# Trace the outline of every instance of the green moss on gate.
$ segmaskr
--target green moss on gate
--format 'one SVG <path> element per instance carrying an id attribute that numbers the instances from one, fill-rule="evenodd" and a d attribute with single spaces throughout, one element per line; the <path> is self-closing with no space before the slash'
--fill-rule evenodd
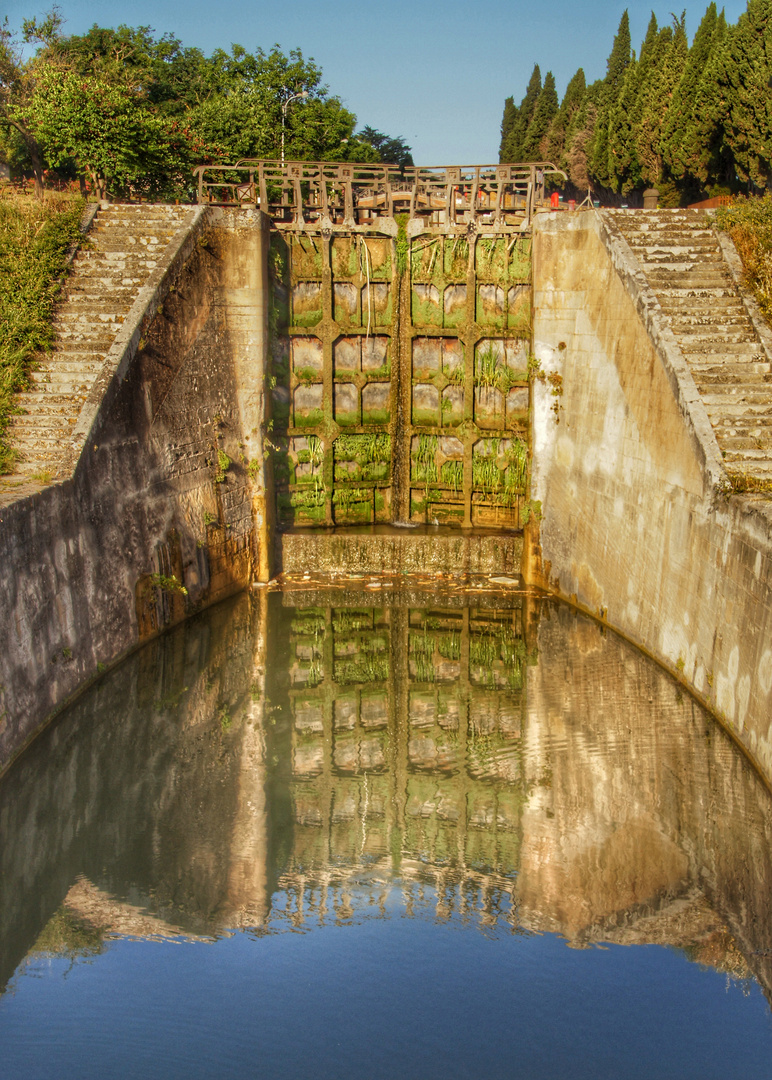
<path id="1" fill-rule="evenodd" d="M 299 428 L 310 428 L 323 426 L 325 418 L 323 410 L 319 409 L 313 409 L 301 414 L 296 414 L 295 419 L 295 426 Z"/>

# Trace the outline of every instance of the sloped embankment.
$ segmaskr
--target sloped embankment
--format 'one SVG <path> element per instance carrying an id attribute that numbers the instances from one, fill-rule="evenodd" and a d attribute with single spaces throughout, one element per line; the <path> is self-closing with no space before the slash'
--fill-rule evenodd
<path id="1" fill-rule="evenodd" d="M 772 480 L 772 335 L 756 309 L 755 301 L 740 287 L 737 271 L 724 255 L 733 253 L 724 236 L 717 233 L 704 212 L 692 210 L 668 210 L 642 214 L 610 211 L 609 216 L 630 245 L 685 357 L 708 414 L 727 470 L 762 480 Z"/>

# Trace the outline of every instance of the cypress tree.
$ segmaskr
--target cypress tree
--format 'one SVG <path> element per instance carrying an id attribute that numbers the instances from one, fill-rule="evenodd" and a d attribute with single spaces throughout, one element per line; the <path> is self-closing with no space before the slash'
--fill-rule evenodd
<path id="1" fill-rule="evenodd" d="M 679 18 L 673 16 L 673 29 L 669 31 L 667 40 L 660 34 L 661 52 L 654 58 L 647 81 L 641 88 L 642 108 L 640 120 L 637 126 L 637 152 L 641 167 L 641 182 L 654 186 L 663 180 L 661 134 L 669 106 L 675 90 L 683 75 L 688 53 L 688 40 L 685 27 L 685 14 Z"/>
<path id="2" fill-rule="evenodd" d="M 526 93 L 519 108 L 507 141 L 503 148 L 505 162 L 516 163 L 523 160 L 523 141 L 532 118 L 542 87 L 540 68 L 537 63 L 534 68 L 528 84 Z"/>
<path id="3" fill-rule="evenodd" d="M 628 9 L 624 10 L 607 63 L 607 73 L 605 78 L 595 126 L 591 157 L 591 173 L 605 187 L 611 186 L 613 172 L 610 168 L 608 139 L 610 118 L 622 90 L 625 72 L 631 61 L 631 44 Z"/>
<path id="4" fill-rule="evenodd" d="M 559 110 L 559 106 L 554 77 L 551 71 L 546 75 L 543 87 L 536 103 L 531 121 L 529 125 L 522 143 L 523 160 L 541 160 L 547 148 L 541 144 L 546 141 L 552 122 Z"/>
<path id="5" fill-rule="evenodd" d="M 514 99 L 510 96 L 505 99 L 504 108 L 501 125 L 501 134 L 499 152 L 499 162 L 505 162 L 505 148 L 517 119 L 518 111 L 514 104 Z"/>
<path id="6" fill-rule="evenodd" d="M 690 128 L 686 132 L 684 147 L 688 172 L 702 188 L 708 188 L 723 182 L 730 185 L 734 182 L 735 173 L 731 155 L 725 143 L 724 126 L 726 107 L 719 84 L 719 76 L 723 61 L 723 55 L 729 30 L 723 10 L 718 15 L 710 55 L 698 83 Z"/>
<path id="7" fill-rule="evenodd" d="M 670 175 L 680 181 L 681 188 L 689 188 L 699 176 L 700 149 L 705 143 L 714 141 L 715 135 L 704 122 L 705 115 L 700 108 L 701 87 L 709 70 L 711 58 L 722 39 L 725 28 L 723 12 L 719 18 L 715 2 L 710 2 L 691 46 L 681 80 L 675 90 L 662 132 L 661 143 L 664 164 Z"/>
<path id="8" fill-rule="evenodd" d="M 637 144 L 637 134 L 643 106 L 642 89 L 648 82 L 662 45 L 662 35 L 654 13 L 652 13 L 638 61 L 633 57 L 625 72 L 622 88 L 618 99 L 609 117 L 608 154 L 610 185 L 614 191 L 625 194 L 641 184 L 641 168 Z M 663 35 L 669 40 L 670 31 L 666 30 Z"/>
<path id="9" fill-rule="evenodd" d="M 568 84 L 557 115 L 553 121 L 546 142 L 546 159 L 562 167 L 567 139 L 567 134 L 577 112 L 581 106 L 586 93 L 586 81 L 583 69 L 579 68 Z"/>
<path id="10" fill-rule="evenodd" d="M 740 180 L 758 189 L 772 186 L 772 0 L 749 0 L 747 10 L 725 37 L 718 59 L 714 100 L 714 116 L 719 102 L 724 101 L 724 143 L 731 153 L 737 175 Z"/>
<path id="11" fill-rule="evenodd" d="M 624 10 L 607 64 L 607 73 L 604 82 L 614 96 L 618 95 L 626 69 L 631 59 L 631 41 L 628 9 Z"/>
<path id="12" fill-rule="evenodd" d="M 590 158 L 600 102 L 604 87 L 602 80 L 598 80 L 588 86 L 580 106 L 574 113 L 566 133 L 566 146 L 562 166 L 568 173 L 571 182 L 578 191 L 587 191 L 591 186 Z"/>

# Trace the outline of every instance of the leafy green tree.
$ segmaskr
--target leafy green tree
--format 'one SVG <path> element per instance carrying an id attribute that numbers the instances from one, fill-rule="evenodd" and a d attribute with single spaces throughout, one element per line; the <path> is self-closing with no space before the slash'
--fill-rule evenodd
<path id="1" fill-rule="evenodd" d="M 363 146 L 372 148 L 378 156 L 375 160 L 404 167 L 412 167 L 414 163 L 410 148 L 402 137 L 390 137 L 378 131 L 370 126 L 366 126 L 356 134 L 352 142 L 352 146 L 354 153 L 360 152 Z M 367 160 L 363 157 L 352 157 L 351 160 Z"/>
<path id="2" fill-rule="evenodd" d="M 52 56 L 60 65 L 86 77 L 98 77 L 111 84 L 123 86 L 151 105 L 159 107 L 166 114 L 180 115 L 212 93 L 211 65 L 199 48 L 184 48 L 180 40 L 169 34 L 156 39 L 147 25 L 136 28 L 121 25 L 116 29 L 94 26 L 85 34 L 59 38 L 53 45 Z"/>
<path id="3" fill-rule="evenodd" d="M 305 92 L 307 97 L 296 100 L 285 111 L 285 157 L 298 160 L 331 160 L 337 157 L 347 160 L 346 144 L 353 134 L 356 118 L 321 83 L 321 72 L 312 61 L 305 61 L 300 50 L 293 50 L 286 57 L 276 45 L 268 54 L 259 49 L 252 55 L 235 45 L 230 55 L 219 49 L 211 58 L 210 82 L 215 89 L 190 111 L 192 125 L 205 142 L 219 146 L 230 160 L 279 156 L 282 130 L 282 105 L 291 96 Z"/>
<path id="4" fill-rule="evenodd" d="M 0 29 L 0 127 L 7 152 L 18 161 L 30 167 L 34 176 L 36 194 L 41 197 L 43 193 L 43 175 L 45 168 L 44 152 L 34 128 L 34 122 L 29 113 L 30 104 L 35 91 L 38 69 L 34 63 L 24 61 L 20 44 L 8 28 L 7 17 Z M 39 24 L 34 20 L 26 20 L 23 25 L 23 40 L 28 43 L 36 40 L 48 47 L 60 34 L 61 18 L 55 10 Z"/>
<path id="5" fill-rule="evenodd" d="M 152 176 L 168 174 L 175 166 L 169 130 L 163 120 L 139 105 L 129 93 L 98 78 L 85 78 L 72 72 L 45 65 L 37 78 L 33 95 L 25 115 L 31 120 L 37 138 L 45 148 L 48 161 L 54 167 L 73 161 L 88 174 L 98 195 L 105 198 L 108 189 L 117 192 L 133 187 L 153 186 Z"/>

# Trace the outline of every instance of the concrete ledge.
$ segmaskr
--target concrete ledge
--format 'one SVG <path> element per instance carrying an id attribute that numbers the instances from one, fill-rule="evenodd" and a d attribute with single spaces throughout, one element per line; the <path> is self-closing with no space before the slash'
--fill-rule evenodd
<path id="1" fill-rule="evenodd" d="M 284 573 L 301 574 L 310 570 L 314 573 L 415 575 L 434 573 L 455 576 L 470 574 L 519 575 L 523 541 L 519 534 L 509 533 L 466 532 L 436 529 L 417 530 L 374 526 L 371 530 L 304 531 L 280 535 L 277 540 L 279 566 Z"/>

